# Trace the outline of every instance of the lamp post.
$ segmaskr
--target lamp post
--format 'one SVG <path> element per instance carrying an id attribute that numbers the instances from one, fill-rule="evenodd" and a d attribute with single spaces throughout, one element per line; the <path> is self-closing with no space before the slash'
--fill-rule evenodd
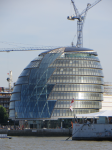
<path id="1" fill-rule="evenodd" d="M 9 120 L 7 121 L 8 123 L 8 128 L 9 126 Z"/>
<path id="2" fill-rule="evenodd" d="M 64 120 L 63 118 L 61 121 L 61 128 L 63 128 L 63 124 Z"/>

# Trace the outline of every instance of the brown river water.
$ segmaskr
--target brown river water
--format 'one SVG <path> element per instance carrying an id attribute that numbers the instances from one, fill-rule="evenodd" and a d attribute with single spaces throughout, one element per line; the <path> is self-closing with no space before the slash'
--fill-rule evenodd
<path id="1" fill-rule="evenodd" d="M 68 141 L 65 140 L 69 137 L 15 137 L 15 136 L 11 138 L 13 139 L 0 139 L 0 150 L 111 150 L 112 148 L 112 142 L 110 141 L 72 141 L 71 137 Z"/>

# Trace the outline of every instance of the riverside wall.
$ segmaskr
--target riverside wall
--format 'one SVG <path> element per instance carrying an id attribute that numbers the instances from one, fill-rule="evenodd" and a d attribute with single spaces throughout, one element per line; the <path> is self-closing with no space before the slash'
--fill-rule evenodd
<path id="1" fill-rule="evenodd" d="M 9 136 L 35 136 L 40 137 L 45 136 L 49 137 L 48 136 L 50 137 L 55 136 L 71 136 L 72 134 L 72 129 L 30 129 L 18 130 L 14 130 L 0 129 L 0 134 L 7 134 Z"/>

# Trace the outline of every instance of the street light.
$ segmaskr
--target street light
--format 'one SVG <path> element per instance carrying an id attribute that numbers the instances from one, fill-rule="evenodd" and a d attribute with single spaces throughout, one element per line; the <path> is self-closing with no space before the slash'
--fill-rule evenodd
<path id="1" fill-rule="evenodd" d="M 9 120 L 7 121 L 8 123 L 8 128 L 9 126 Z"/>

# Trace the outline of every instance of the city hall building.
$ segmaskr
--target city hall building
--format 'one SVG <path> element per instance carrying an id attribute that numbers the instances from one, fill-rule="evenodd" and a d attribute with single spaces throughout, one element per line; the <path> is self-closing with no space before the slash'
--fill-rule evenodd
<path id="1" fill-rule="evenodd" d="M 96 52 L 91 49 L 72 47 L 64 47 L 66 48 L 61 48 L 48 51 L 41 53 L 38 57 L 31 61 L 29 65 L 24 69 L 18 78 L 14 88 L 10 102 L 10 110 L 9 117 L 14 120 L 25 120 L 29 126 L 33 128 L 34 126 L 40 128 L 46 127 L 53 128 L 61 126 L 63 122 L 63 127 L 69 127 L 71 121 L 74 117 L 74 114 L 88 113 L 92 113 L 97 112 L 102 108 L 103 92 L 103 77 L 102 68 L 98 57 Z M 74 98 L 73 111 L 70 111 L 70 105 L 73 98 Z"/>

